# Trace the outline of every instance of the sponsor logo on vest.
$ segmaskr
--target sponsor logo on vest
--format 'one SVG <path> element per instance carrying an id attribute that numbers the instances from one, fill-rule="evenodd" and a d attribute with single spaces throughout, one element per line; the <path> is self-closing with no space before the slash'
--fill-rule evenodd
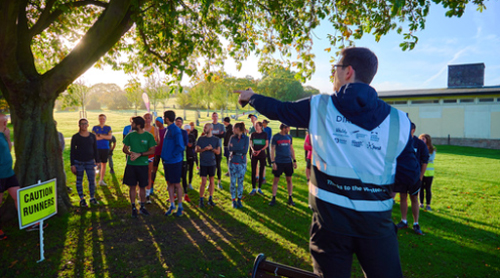
<path id="1" fill-rule="evenodd" d="M 374 144 L 370 142 L 367 144 L 367 148 L 373 150 L 381 150 L 381 146 L 377 146 Z"/>
<path id="2" fill-rule="evenodd" d="M 379 141 L 378 132 L 376 132 L 372 131 L 371 133 L 370 140 L 376 142 L 378 142 Z"/>
<path id="3" fill-rule="evenodd" d="M 351 143 L 352 146 L 360 148 L 358 147 L 361 147 L 363 145 L 363 141 L 360 141 L 352 140 Z"/>
<path id="4" fill-rule="evenodd" d="M 346 117 L 338 115 L 337 117 L 336 115 L 336 122 L 351 123 Z"/>
<path id="5" fill-rule="evenodd" d="M 347 142 L 347 140 L 346 139 L 336 138 L 334 139 L 337 144 L 346 144 Z"/>

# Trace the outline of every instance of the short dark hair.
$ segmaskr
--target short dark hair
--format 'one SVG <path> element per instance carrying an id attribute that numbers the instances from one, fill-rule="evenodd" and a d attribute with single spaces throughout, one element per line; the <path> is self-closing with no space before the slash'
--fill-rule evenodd
<path id="1" fill-rule="evenodd" d="M 343 58 L 342 64 L 346 66 L 351 66 L 355 71 L 355 81 L 360 82 L 367 84 L 370 84 L 374 77 L 377 71 L 378 67 L 378 61 L 377 57 L 370 49 L 361 47 L 353 47 L 349 48 L 346 48 L 342 50 L 341 54 Z"/>
<path id="2" fill-rule="evenodd" d="M 145 125 L 145 121 L 143 117 L 137 116 L 132 119 L 132 121 L 135 125 L 141 127 L 139 128 L 143 129 Z"/>
<path id="3" fill-rule="evenodd" d="M 174 122 L 174 121 L 176 117 L 175 112 L 171 110 L 169 110 L 164 112 L 164 118 L 169 120 L 170 122 Z"/>
<path id="4" fill-rule="evenodd" d="M 87 122 L 89 121 L 85 118 L 81 118 L 78 122 L 78 123 L 80 126 L 82 121 L 87 121 Z"/>
<path id="5" fill-rule="evenodd" d="M 230 118 L 229 117 L 225 117 L 223 121 L 229 123 L 230 123 Z"/>
<path id="6" fill-rule="evenodd" d="M 175 120 L 175 121 L 180 120 L 183 122 L 183 118 L 181 117 L 177 117 Z"/>
<path id="7" fill-rule="evenodd" d="M 285 124 L 282 123 L 280 126 L 280 130 L 285 129 L 283 128 L 288 128 L 289 126 Z"/>
<path id="8" fill-rule="evenodd" d="M 263 127 L 263 123 L 259 121 L 254 124 L 261 126 L 259 127 Z"/>
<path id="9" fill-rule="evenodd" d="M 100 114 L 98 117 L 98 118 L 103 117 L 107 118 L 105 114 Z"/>
<path id="10" fill-rule="evenodd" d="M 411 123 L 411 130 L 412 130 L 416 129 L 416 125 L 412 122 Z"/>
<path id="11" fill-rule="evenodd" d="M 245 126 L 244 122 L 238 122 L 240 123 L 236 123 L 234 126 L 234 128 L 238 128 L 240 131 L 244 132 L 245 130 Z"/>

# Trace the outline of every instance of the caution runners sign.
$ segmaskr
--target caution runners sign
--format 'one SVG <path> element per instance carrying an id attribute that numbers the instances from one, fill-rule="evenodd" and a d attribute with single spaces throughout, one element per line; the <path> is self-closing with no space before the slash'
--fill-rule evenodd
<path id="1" fill-rule="evenodd" d="M 52 180 L 22 188 L 18 192 L 18 212 L 20 229 L 23 229 L 57 214 L 57 202 L 56 179 L 52 179 Z"/>

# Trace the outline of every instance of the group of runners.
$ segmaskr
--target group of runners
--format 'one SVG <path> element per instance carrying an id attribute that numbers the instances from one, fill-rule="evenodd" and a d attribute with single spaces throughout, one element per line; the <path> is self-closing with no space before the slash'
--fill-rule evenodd
<path id="1" fill-rule="evenodd" d="M 139 214 L 150 215 L 145 205 L 150 203 L 155 191 L 154 186 L 160 161 L 163 165 L 164 174 L 167 186 L 170 205 L 165 215 L 183 216 L 183 201 L 191 202 L 187 191 L 193 189 L 192 182 L 195 165 L 201 178 L 199 193 L 199 207 L 215 206 L 213 195 L 215 188 L 223 189 L 221 182 L 222 175 L 221 162 L 225 156 L 229 171 L 225 175 L 230 177 L 230 191 L 234 208 L 242 208 L 243 182 L 246 173 L 248 152 L 251 161 L 252 187 L 250 195 L 263 194 L 262 185 L 265 181 L 265 164 L 272 166 L 274 177 L 272 187 L 272 198 L 269 205 L 274 206 L 276 202 L 277 187 L 280 177 L 284 173 L 286 177 L 288 193 L 288 205 L 295 205 L 292 197 L 293 189 L 291 176 L 297 165 L 288 125 L 281 124 L 279 133 L 271 136 L 272 131 L 267 120 L 260 122 L 256 115 L 249 114 L 252 125 L 248 131 L 242 121 L 233 126 L 229 117 L 224 118 L 223 123 L 219 123 L 218 112 L 212 113 L 212 122 L 204 125 L 202 134 L 198 138 L 198 132 L 193 123 L 183 125 L 183 119 L 175 116 L 175 111 L 164 111 L 164 117 L 157 117 L 153 123 L 153 116 L 148 113 L 141 117 L 130 117 L 130 124 L 123 129 L 123 150 L 127 160 L 122 183 L 129 186 L 129 195 L 132 206 L 132 218 Z M 83 118 L 79 120 L 79 132 L 72 136 L 70 152 L 71 170 L 76 176 L 76 187 L 80 200 L 80 206 L 84 207 L 88 206 L 82 184 L 85 172 L 87 173 L 91 205 L 98 205 L 95 195 L 95 174 L 100 172 L 99 186 L 107 186 L 104 178 L 106 171 L 106 163 L 110 162 L 110 172 L 114 173 L 112 158 L 116 142 L 110 126 L 106 125 L 106 116 L 102 113 L 99 117 L 99 123 L 90 130 L 88 120 Z M 136 205 L 136 199 L 139 199 L 139 210 Z M 204 193 L 208 191 L 206 202 Z M 217 184 L 214 183 L 217 173 Z"/>

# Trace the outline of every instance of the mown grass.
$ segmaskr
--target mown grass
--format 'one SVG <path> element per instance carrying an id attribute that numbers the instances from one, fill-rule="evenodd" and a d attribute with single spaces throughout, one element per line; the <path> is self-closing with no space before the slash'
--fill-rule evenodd
<path id="1" fill-rule="evenodd" d="M 264 252 L 269 260 L 305 269 L 312 270 L 308 246 L 308 233 L 311 213 L 308 208 L 303 145 L 303 139 L 295 138 L 294 145 L 299 163 L 293 178 L 296 207 L 287 207 L 284 177 L 280 182 L 276 207 L 269 208 L 271 171 L 266 167 L 268 180 L 264 186 L 265 196 L 249 196 L 251 183 L 249 170 L 245 178 L 244 209 L 238 210 L 231 208 L 228 176 L 222 179 L 224 190 L 217 190 L 215 194 L 216 207 L 204 209 L 197 208 L 198 191 L 200 180 L 196 175 L 193 182 L 194 189 L 188 193 L 194 202 L 185 205 L 185 217 L 179 218 L 162 216 L 168 206 L 164 177 L 158 174 L 156 190 L 157 196 L 148 208 L 152 216 L 131 219 L 127 187 L 121 184 L 125 162 L 121 149 L 121 136 L 117 136 L 118 143 L 114 158 L 116 175 L 105 174 L 109 187 L 98 187 L 97 192 L 100 205 L 86 209 L 79 209 L 74 177 L 69 170 L 68 146 L 64 155 L 69 184 L 74 189 L 70 196 L 75 206 L 69 214 L 53 217 L 45 231 L 45 262 L 39 263 L 38 234 L 19 230 L 15 220 L 2 226 L 9 236 L 8 240 L 0 242 L 0 277 L 249 277 L 255 256 Z M 398 233 L 403 270 L 406 277 L 496 277 L 500 276 L 499 181 L 500 151 L 461 147 L 438 146 L 436 165 L 436 176 L 433 186 L 433 212 L 421 211 L 420 223 L 425 234 L 419 237 L 409 229 Z M 59 128 L 67 138 L 76 132 L 77 113 L 55 113 Z M 128 121 L 129 113 L 106 112 L 109 124 L 119 132 Z M 397 223 L 400 218 L 397 196 L 392 219 Z M 361 270 L 356 261 L 353 265 L 353 277 L 363 277 Z M 90 111 L 88 119 L 96 118 L 101 111 Z M 277 123 L 273 123 L 272 129 L 277 132 Z M 228 171 L 223 162 L 223 172 Z"/>

